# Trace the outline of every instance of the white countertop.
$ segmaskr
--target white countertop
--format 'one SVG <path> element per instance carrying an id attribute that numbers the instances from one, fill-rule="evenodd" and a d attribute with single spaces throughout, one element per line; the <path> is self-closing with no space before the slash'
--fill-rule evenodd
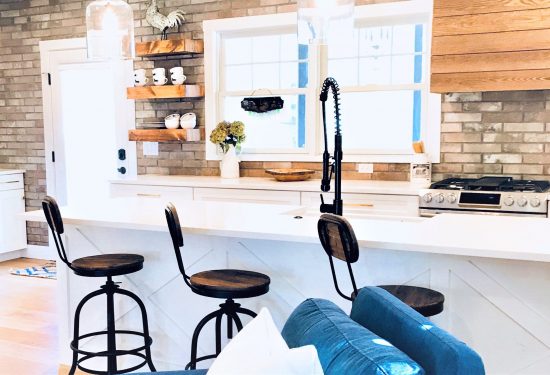
<path id="1" fill-rule="evenodd" d="M 361 218 L 353 216 L 349 219 L 354 228 L 360 247 L 466 256 L 550 262 L 550 219 L 500 216 L 455 214 L 444 214 L 431 218 L 414 218 L 403 220 L 396 218 Z M 319 215 L 305 215 L 303 219 L 293 219 L 294 212 L 301 207 L 253 204 L 199 201 L 174 202 L 178 210 L 184 233 L 283 241 L 318 243 L 316 223 Z M 63 207 L 61 211 L 66 224 L 87 225 L 142 230 L 167 231 L 162 202 L 132 198 L 109 198 L 103 201 L 95 201 L 87 206 Z M 24 214 L 28 221 L 44 221 L 41 210 Z"/>
<path id="2" fill-rule="evenodd" d="M 301 191 L 314 192 L 320 192 L 320 180 L 315 179 L 311 180 L 296 182 L 279 182 L 272 178 L 252 177 L 243 177 L 236 179 L 225 179 L 215 176 L 172 176 L 150 175 L 140 175 L 135 178 L 115 180 L 110 182 L 114 184 L 146 185 L 161 186 L 174 186 L 208 188 L 242 189 L 265 190 Z M 365 193 L 399 195 L 417 195 L 422 186 L 415 185 L 409 182 L 395 181 L 342 180 L 342 189 L 344 193 Z"/>
<path id="3" fill-rule="evenodd" d="M 0 175 L 20 174 L 25 173 L 25 171 L 23 170 L 18 170 L 4 169 L 0 169 Z"/>

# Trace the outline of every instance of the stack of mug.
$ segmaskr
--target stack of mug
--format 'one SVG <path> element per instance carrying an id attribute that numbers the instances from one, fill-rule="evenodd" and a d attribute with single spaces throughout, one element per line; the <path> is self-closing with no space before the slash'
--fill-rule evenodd
<path id="1" fill-rule="evenodd" d="M 173 85 L 181 85 L 185 82 L 186 78 L 183 71 L 183 67 L 175 67 L 170 69 L 170 78 Z M 153 74 L 153 84 L 157 86 L 161 86 L 168 83 L 168 79 L 166 76 L 166 68 L 156 68 L 152 70 Z M 135 86 L 140 87 L 144 86 L 148 83 L 148 79 L 146 76 L 146 69 L 139 69 L 134 71 L 134 80 Z"/>

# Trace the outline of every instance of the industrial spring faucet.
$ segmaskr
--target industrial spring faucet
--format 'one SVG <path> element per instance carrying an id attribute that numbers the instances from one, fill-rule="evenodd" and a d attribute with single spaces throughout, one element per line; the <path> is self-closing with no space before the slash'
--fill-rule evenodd
<path id="1" fill-rule="evenodd" d="M 321 198 L 320 212 L 325 213 L 331 213 L 342 216 L 343 212 L 343 204 L 341 191 L 342 169 L 342 159 L 343 155 L 342 148 L 342 138 L 340 126 L 339 89 L 338 84 L 334 78 L 329 77 L 325 79 L 321 90 L 320 99 L 322 106 L 324 137 L 323 168 L 323 174 L 321 184 L 321 191 L 326 192 L 330 191 L 330 185 L 333 173 L 335 176 L 335 195 L 333 204 L 326 204 L 322 194 L 320 194 Z M 333 94 L 335 111 L 335 130 L 334 153 L 331 160 L 331 156 L 328 151 L 328 144 L 326 118 L 326 102 L 328 98 L 329 89 L 331 89 Z"/>

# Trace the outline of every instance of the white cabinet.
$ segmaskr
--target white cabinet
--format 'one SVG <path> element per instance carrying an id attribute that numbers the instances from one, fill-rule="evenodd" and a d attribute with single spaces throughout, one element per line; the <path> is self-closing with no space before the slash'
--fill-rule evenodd
<path id="1" fill-rule="evenodd" d="M 419 216 L 418 207 L 418 196 L 400 195 L 372 194 L 343 194 L 342 198 L 344 202 L 344 216 L 346 212 L 351 213 L 378 215 L 407 216 Z M 308 207 L 317 207 L 321 204 L 319 193 L 305 192 L 301 192 L 301 205 Z M 332 203 L 334 197 L 334 193 L 323 193 L 325 203 Z"/>
<path id="2" fill-rule="evenodd" d="M 23 249 L 27 247 L 26 234 L 26 225 L 24 219 L 17 216 L 25 212 L 24 189 L 23 178 L 23 174 L 2 174 L 0 177 L 0 253 L 5 253 L 11 251 Z"/>
<path id="3" fill-rule="evenodd" d="M 258 190 L 238 189 L 197 188 L 194 188 L 194 199 L 204 201 L 226 201 L 248 203 L 281 204 L 280 205 L 300 205 L 300 193 L 295 191 Z"/>
<path id="4" fill-rule="evenodd" d="M 145 199 L 156 199 L 164 201 L 170 201 L 171 199 L 184 200 L 193 200 L 193 188 L 188 187 L 170 186 L 140 185 L 130 184 L 111 184 L 111 197 L 137 197 Z"/>

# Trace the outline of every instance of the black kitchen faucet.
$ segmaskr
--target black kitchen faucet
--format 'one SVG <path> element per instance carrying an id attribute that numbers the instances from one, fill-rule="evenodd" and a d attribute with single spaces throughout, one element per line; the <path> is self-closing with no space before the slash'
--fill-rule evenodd
<path id="1" fill-rule="evenodd" d="M 329 77 L 325 79 L 321 90 L 320 99 L 322 106 L 324 137 L 323 168 L 323 173 L 321 185 L 321 191 L 326 192 L 330 191 L 330 185 L 333 172 L 335 176 L 335 196 L 332 204 L 325 203 L 321 193 L 321 200 L 320 211 L 323 213 L 331 213 L 342 216 L 343 212 L 343 204 L 341 192 L 342 168 L 342 159 L 343 155 L 342 148 L 342 138 L 340 126 L 339 91 L 339 85 L 334 78 Z M 328 144 L 326 118 L 326 102 L 328 98 L 329 89 L 331 89 L 333 94 L 335 111 L 335 131 L 334 154 L 331 162 L 331 156 L 328 151 Z"/>

